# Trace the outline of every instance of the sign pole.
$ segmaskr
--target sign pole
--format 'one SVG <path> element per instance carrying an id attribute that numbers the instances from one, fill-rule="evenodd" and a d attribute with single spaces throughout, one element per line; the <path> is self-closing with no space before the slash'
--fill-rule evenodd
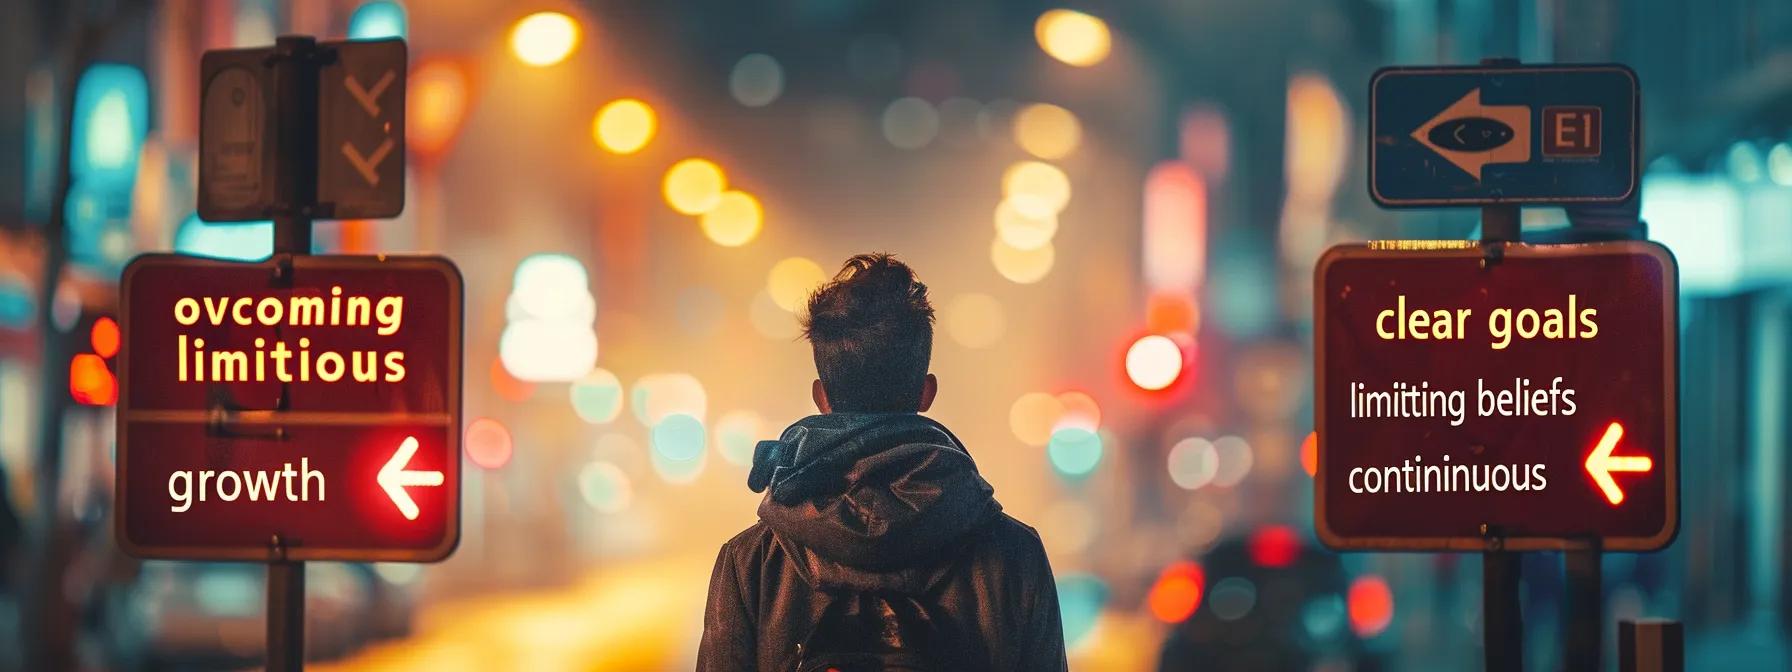
<path id="1" fill-rule="evenodd" d="M 277 38 L 273 60 L 278 114 L 276 147 L 279 164 L 276 170 L 273 227 L 273 251 L 283 262 L 275 267 L 285 270 L 283 281 L 290 282 L 291 256 L 312 253 L 312 226 L 317 190 L 318 72 L 320 51 L 311 36 L 282 36 Z M 267 662 L 270 672 L 296 672 L 304 669 L 305 571 L 304 562 L 287 560 L 286 541 L 276 534 L 270 541 L 267 581 Z"/>
<path id="2" fill-rule="evenodd" d="M 1504 534 L 1498 529 L 1483 524 L 1482 534 L 1488 537 L 1488 547 L 1483 553 L 1483 624 L 1485 669 L 1491 672 L 1522 669 L 1524 632 L 1520 604 L 1520 591 L 1522 571 L 1521 555 L 1504 549 Z M 1516 205 L 1499 204 L 1482 207 L 1483 268 L 1491 271 L 1503 257 L 1505 244 L 1520 241 L 1520 208 Z"/>
<path id="3" fill-rule="evenodd" d="M 1566 588 L 1563 607 L 1564 635 L 1564 670 L 1590 670 L 1601 669 L 1602 643 L 1602 573 L 1600 540 L 1594 536 L 1582 547 L 1569 550 L 1564 553 Z"/>

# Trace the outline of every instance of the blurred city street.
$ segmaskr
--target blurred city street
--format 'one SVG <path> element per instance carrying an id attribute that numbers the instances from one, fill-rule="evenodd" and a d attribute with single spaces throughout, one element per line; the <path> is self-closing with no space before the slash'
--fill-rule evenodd
<path id="1" fill-rule="evenodd" d="M 304 605 L 293 655 L 315 670 L 692 670 L 718 548 L 759 519 L 765 495 L 748 488 L 757 446 L 816 411 L 817 356 L 803 333 L 808 301 L 853 255 L 886 251 L 913 268 L 933 303 L 930 361 L 939 392 L 924 416 L 951 429 L 1005 513 L 1035 530 L 1049 560 L 1071 670 L 1481 670 L 1489 629 L 1483 579 L 1509 569 L 1524 669 L 1569 669 L 1578 650 L 1618 670 L 1620 622 L 1662 618 L 1683 627 L 1686 669 L 1792 669 L 1792 235 L 1792 3 L 1778 0 L 1152 0 L 1116 3 L 1027 0 L 10 0 L 0 24 L 0 508 L 0 670 L 260 670 L 282 614 Z M 1593 435 L 1455 428 L 1480 400 L 1465 395 L 1450 427 L 1406 423 L 1413 441 L 1367 431 L 1353 448 L 1387 453 L 1389 479 L 1422 440 L 1462 438 L 1456 466 L 1505 441 L 1552 459 L 1550 486 L 1599 515 L 1505 493 L 1472 502 L 1529 516 L 1561 543 L 1503 555 L 1501 525 L 1450 520 L 1449 545 L 1397 546 L 1376 525 L 1421 527 L 1469 510 L 1464 499 L 1359 499 L 1354 529 L 1327 528 L 1325 490 L 1346 431 L 1327 430 L 1327 371 L 1412 391 L 1423 374 L 1499 383 L 1530 410 L 1563 399 L 1553 363 L 1620 374 L 1571 376 Z M 1404 70 L 1410 109 L 1389 109 L 1371 79 L 1390 66 L 1528 66 L 1605 63 L 1565 92 L 1617 81 L 1609 106 L 1518 105 L 1518 75 Z M 1427 290 L 1485 300 L 1484 269 L 1616 241 L 1658 267 L 1569 265 L 1535 273 L 1526 320 L 1419 301 Z M 1619 185 L 1553 178 L 1521 209 L 1495 181 L 1527 169 L 1594 172 L 1616 165 Z M 1346 267 L 1329 295 L 1328 248 L 1377 260 L 1434 253 L 1458 266 Z M 1418 194 L 1440 175 L 1495 208 Z M 1376 348 L 1438 345 L 1452 333 L 1475 348 L 1421 357 Z M 1337 308 L 1386 291 L 1388 318 Z M 1327 331 L 1371 324 L 1381 339 L 1327 341 Z M 1376 160 L 1412 167 L 1386 192 Z M 1441 93 L 1422 89 L 1456 75 L 1487 78 Z M 1568 549 L 1603 542 L 1589 569 Z M 1569 635 L 1591 619 L 1596 647 Z M 1647 425 L 1609 408 L 1643 406 Z"/>

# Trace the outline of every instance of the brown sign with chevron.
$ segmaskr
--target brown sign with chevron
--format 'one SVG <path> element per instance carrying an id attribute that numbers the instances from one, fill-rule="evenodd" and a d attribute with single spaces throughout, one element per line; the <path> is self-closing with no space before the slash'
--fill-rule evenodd
<path id="1" fill-rule="evenodd" d="M 321 42 L 319 51 L 336 54 L 334 59 L 326 59 L 319 70 L 319 102 L 317 199 L 324 216 L 345 219 L 384 218 L 398 216 L 404 206 L 406 49 L 403 40 Z"/>
<path id="2" fill-rule="evenodd" d="M 267 220 L 282 213 L 320 219 L 372 219 L 398 216 L 404 207 L 407 49 L 402 39 L 321 42 L 299 57 L 273 47 L 207 51 L 202 59 L 199 215 L 211 222 Z M 315 107 L 304 104 L 309 97 L 292 90 L 281 93 L 274 64 L 288 58 L 304 58 L 309 66 L 301 72 L 316 72 Z M 315 199 L 304 203 L 283 203 L 275 188 L 280 170 L 297 170 L 315 165 Z M 304 130 L 296 147 L 281 146 L 281 128 L 296 124 Z"/>

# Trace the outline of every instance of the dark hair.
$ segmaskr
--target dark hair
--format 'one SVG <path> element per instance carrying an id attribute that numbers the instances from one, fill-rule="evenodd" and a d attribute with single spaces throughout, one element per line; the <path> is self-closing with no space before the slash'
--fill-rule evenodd
<path id="1" fill-rule="evenodd" d="M 921 392 L 930 362 L 934 314 L 925 285 L 917 280 L 913 270 L 887 253 L 857 255 L 846 261 L 841 270 L 810 297 L 802 323 L 805 337 L 812 343 L 816 368 L 833 410 L 849 412 L 912 412 L 918 410 Z"/>

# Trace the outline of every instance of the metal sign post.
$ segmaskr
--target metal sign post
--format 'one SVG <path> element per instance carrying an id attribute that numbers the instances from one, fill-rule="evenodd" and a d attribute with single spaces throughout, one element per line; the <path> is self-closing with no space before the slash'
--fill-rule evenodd
<path id="1" fill-rule="evenodd" d="M 274 253 L 279 260 L 275 268 L 291 268 L 290 257 L 312 253 L 312 216 L 316 199 L 318 56 L 316 41 L 310 36 L 281 36 L 275 41 L 274 79 L 276 86 L 276 158 L 280 165 L 275 171 L 273 221 Z M 295 672 L 304 668 L 305 564 L 287 559 L 285 543 L 278 534 L 271 537 L 267 573 L 267 666 L 271 672 Z"/>
<path id="2" fill-rule="evenodd" d="M 459 462 L 463 287 L 458 269 L 444 257 L 312 255 L 314 219 L 396 216 L 403 208 L 406 49 L 401 39 L 319 43 L 309 36 L 282 36 L 273 47 L 208 51 L 201 60 L 199 212 L 207 222 L 273 220 L 273 256 L 251 263 L 162 254 L 139 255 L 123 272 L 115 532 L 119 546 L 135 558 L 260 561 L 267 565 L 266 668 L 280 672 L 304 668 L 306 560 L 435 562 L 450 556 L 459 542 Z"/>
<path id="3" fill-rule="evenodd" d="M 1480 530 L 1488 542 L 1483 554 L 1483 641 L 1485 669 L 1490 672 L 1523 669 L 1524 632 L 1521 608 L 1522 556 L 1506 549 L 1503 531 L 1499 526 L 1483 524 Z M 1502 260 L 1506 243 L 1519 242 L 1521 233 L 1520 208 L 1515 205 L 1490 205 L 1482 208 L 1482 234 L 1483 268 L 1491 272 Z"/>
<path id="4" fill-rule="evenodd" d="M 1523 551 L 1564 551 L 1568 591 L 1562 610 L 1565 669 L 1599 669 L 1602 648 L 1601 553 L 1657 551 L 1672 542 L 1678 532 L 1678 266 L 1666 248 L 1628 235 L 1553 245 L 1520 242 L 1520 204 L 1607 204 L 1629 214 L 1623 232 L 1641 232 L 1631 204 L 1636 197 L 1641 130 L 1637 77 L 1623 65 L 1523 65 L 1509 59 L 1489 59 L 1478 66 L 1383 68 L 1370 81 L 1369 193 L 1383 207 L 1479 206 L 1483 217 L 1480 241 L 1383 241 L 1335 246 L 1319 259 L 1315 272 L 1316 532 L 1325 545 L 1342 551 L 1474 551 L 1482 555 L 1484 661 L 1487 670 L 1521 670 L 1525 662 L 1520 594 Z"/>

